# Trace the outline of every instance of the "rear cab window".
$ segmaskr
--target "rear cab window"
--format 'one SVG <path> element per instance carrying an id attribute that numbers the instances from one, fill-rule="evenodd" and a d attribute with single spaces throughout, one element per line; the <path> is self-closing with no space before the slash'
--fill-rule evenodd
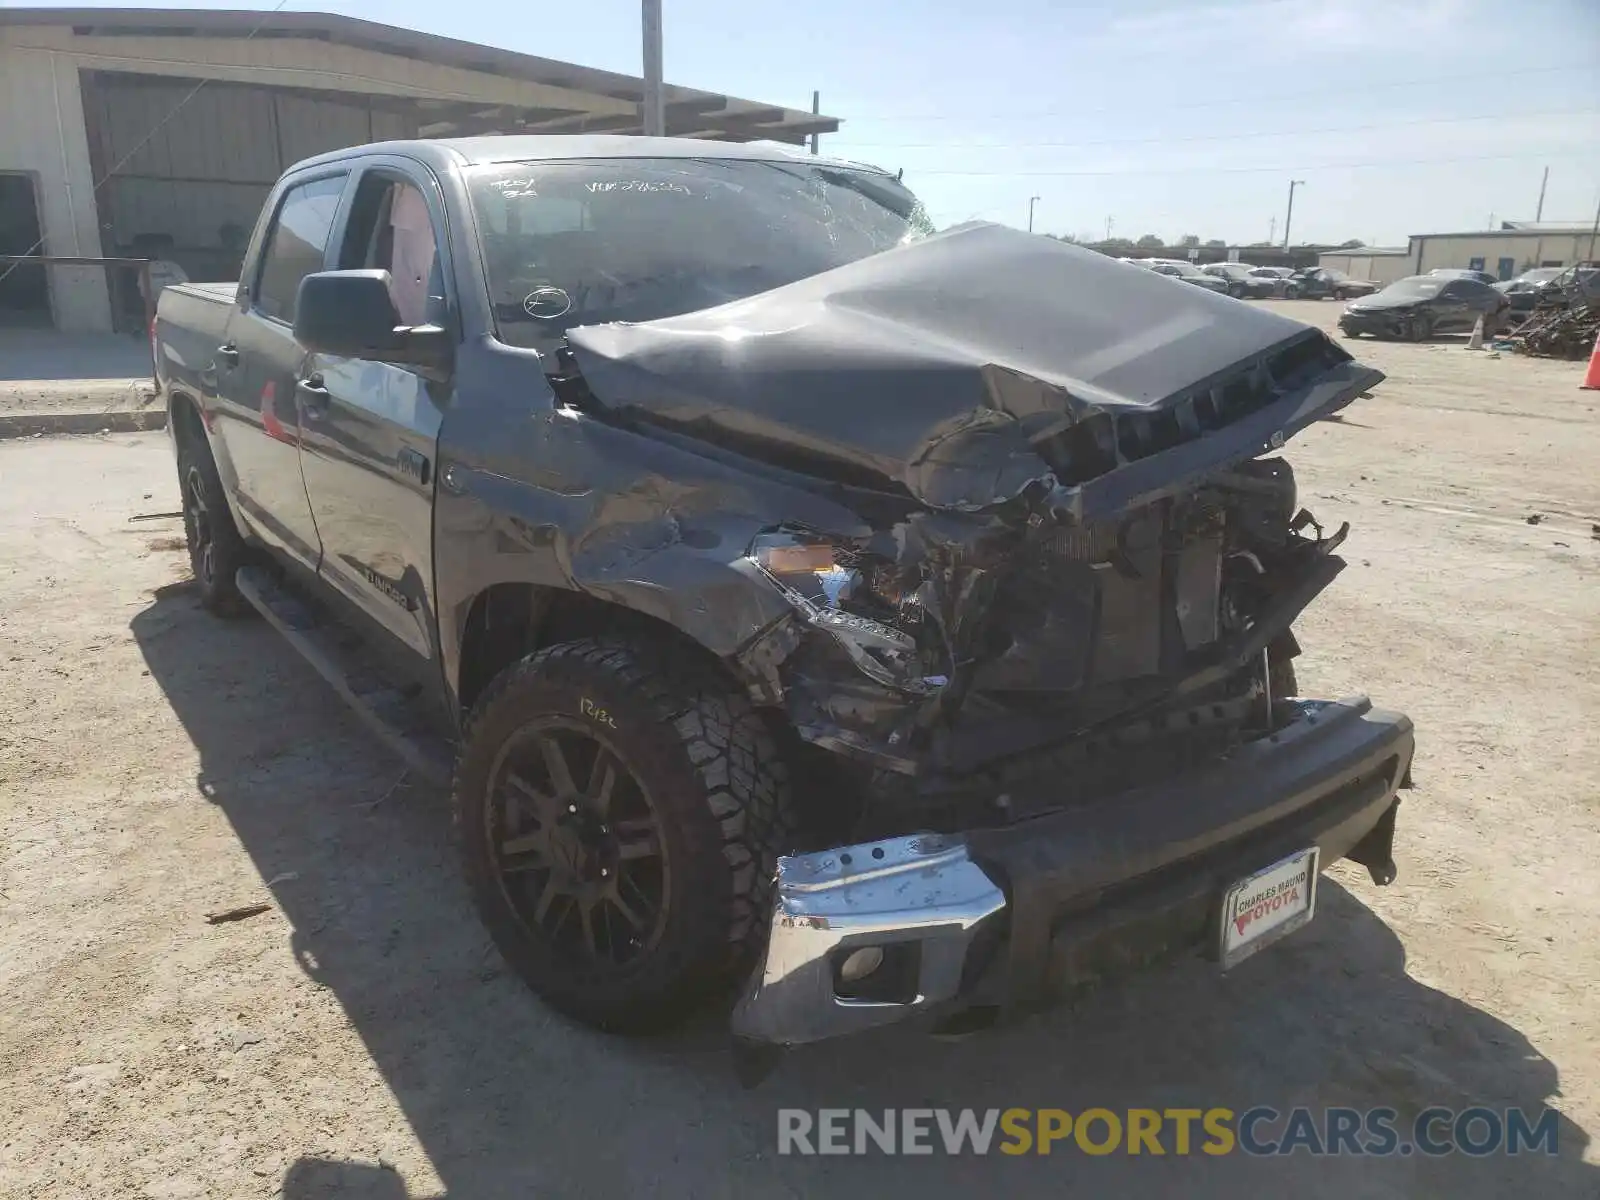
<path id="1" fill-rule="evenodd" d="M 285 192 L 263 247 L 252 300 L 254 310 L 267 317 L 292 325 L 299 284 L 305 276 L 323 270 L 327 246 L 348 174 L 344 172 L 294 185 Z"/>

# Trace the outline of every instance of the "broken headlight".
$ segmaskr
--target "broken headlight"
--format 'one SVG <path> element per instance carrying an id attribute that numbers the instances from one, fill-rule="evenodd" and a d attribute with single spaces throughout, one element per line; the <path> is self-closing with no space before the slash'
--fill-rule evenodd
<path id="1" fill-rule="evenodd" d="M 924 694 L 945 685 L 945 675 L 926 673 L 916 635 L 920 614 L 915 599 L 894 600 L 869 586 L 873 581 L 890 579 L 891 573 L 869 562 L 859 550 L 787 531 L 760 535 L 751 546 L 748 557 L 778 586 L 807 623 L 832 637 L 863 672 L 877 682 L 904 692 Z"/>
<path id="2" fill-rule="evenodd" d="M 840 558 L 854 557 L 825 541 L 805 540 L 793 534 L 776 533 L 759 536 L 751 548 L 751 556 L 766 572 L 788 588 L 814 603 L 836 609 L 853 595 L 860 583 L 860 574 Z"/>

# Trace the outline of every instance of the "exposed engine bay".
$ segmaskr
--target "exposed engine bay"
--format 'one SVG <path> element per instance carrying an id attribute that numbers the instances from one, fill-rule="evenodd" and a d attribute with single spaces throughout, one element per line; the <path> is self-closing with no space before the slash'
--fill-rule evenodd
<path id="1" fill-rule="evenodd" d="M 1120 519 L 1064 526 L 1030 509 L 1027 496 L 991 514 L 918 514 L 866 548 L 827 542 L 798 529 L 777 529 L 756 539 L 749 558 L 788 597 L 806 631 L 779 673 L 786 705 L 801 735 L 887 773 L 962 777 L 1060 742 L 1158 714 L 1180 716 L 1171 732 L 1188 736 L 1203 727 L 1214 747 L 1271 727 L 1270 655 L 1297 653 L 1287 624 L 1344 564 L 1331 556 L 1347 529 L 1327 536 L 1298 502 L 1290 464 L 1273 458 L 1246 461 L 1190 493 L 1157 501 Z"/>
<path id="2" fill-rule="evenodd" d="M 878 806 L 913 801 L 924 827 L 941 798 L 951 803 L 951 828 L 972 824 L 969 798 L 1001 805 L 1000 819 L 1135 782 L 1140 771 L 1176 771 L 1275 728 L 1274 684 L 1298 650 L 1289 626 L 1345 565 L 1334 553 L 1348 529 L 1328 533 L 1298 503 L 1293 469 L 1273 451 L 1382 380 L 1319 332 L 1240 302 L 1182 287 L 1096 255 L 987 225 L 961 228 L 730 304 L 656 321 L 569 329 L 553 385 L 566 402 L 647 437 L 824 497 L 852 519 L 831 530 L 757 504 L 753 534 L 733 568 L 784 598 L 788 615 L 751 632 L 734 657 L 759 703 L 782 708 L 800 739 L 838 755 Z M 885 810 L 884 830 L 906 825 Z"/>

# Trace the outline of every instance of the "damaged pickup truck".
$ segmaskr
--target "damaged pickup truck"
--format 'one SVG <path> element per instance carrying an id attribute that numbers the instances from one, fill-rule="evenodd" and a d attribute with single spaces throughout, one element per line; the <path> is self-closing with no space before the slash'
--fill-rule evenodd
<path id="1" fill-rule="evenodd" d="M 1296 685 L 1294 620 L 1339 573 L 1346 528 L 1328 529 L 1302 506 L 1282 445 L 1381 381 L 1316 329 L 1053 240 L 979 223 L 937 233 L 895 175 L 776 149 L 663 139 L 501 137 L 363 146 L 298 164 L 273 189 L 236 284 L 167 288 L 153 329 L 200 594 L 221 615 L 259 609 L 420 772 L 450 779 L 464 867 L 483 920 L 508 961 L 546 1001 L 578 1019 L 614 1031 L 660 1027 L 721 994 L 745 1043 L 798 1044 L 914 1017 L 951 1030 L 1022 1015 L 1174 952 L 1200 950 L 1228 967 L 1312 919 L 1319 871 L 1346 856 L 1390 882 L 1395 812 L 1413 755 L 1411 722 L 1361 699 L 1305 700 Z"/>

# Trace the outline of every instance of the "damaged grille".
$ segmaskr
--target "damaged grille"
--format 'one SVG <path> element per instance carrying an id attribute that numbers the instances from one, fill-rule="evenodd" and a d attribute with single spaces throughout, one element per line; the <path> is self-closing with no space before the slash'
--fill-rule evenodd
<path id="1" fill-rule="evenodd" d="M 1157 454 L 1238 421 L 1312 381 L 1319 374 L 1350 361 L 1350 356 L 1319 331 L 1309 330 L 1297 340 L 1166 399 L 1157 410 L 1116 415 L 1100 412 L 1046 439 L 1038 448 L 1055 469 L 1060 483 L 1080 484 L 1125 464 Z"/>
<path id="2" fill-rule="evenodd" d="M 976 687 L 993 692 L 1046 692 L 1153 675 L 1178 658 L 1217 640 L 1222 531 L 1221 516 L 1203 530 L 1177 524 L 1170 504 L 1163 501 L 1119 520 L 1053 529 L 1034 543 L 1035 554 L 1007 577 L 998 596 L 1004 610 L 996 624 L 1006 631 L 1003 651 L 977 669 Z"/>
<path id="3" fill-rule="evenodd" d="M 1116 550 L 1119 539 L 1119 526 L 1109 523 L 1099 523 L 1091 526 L 1078 526 L 1057 528 L 1041 539 L 1041 547 L 1046 553 L 1073 561 L 1092 562 L 1106 559 Z"/>

